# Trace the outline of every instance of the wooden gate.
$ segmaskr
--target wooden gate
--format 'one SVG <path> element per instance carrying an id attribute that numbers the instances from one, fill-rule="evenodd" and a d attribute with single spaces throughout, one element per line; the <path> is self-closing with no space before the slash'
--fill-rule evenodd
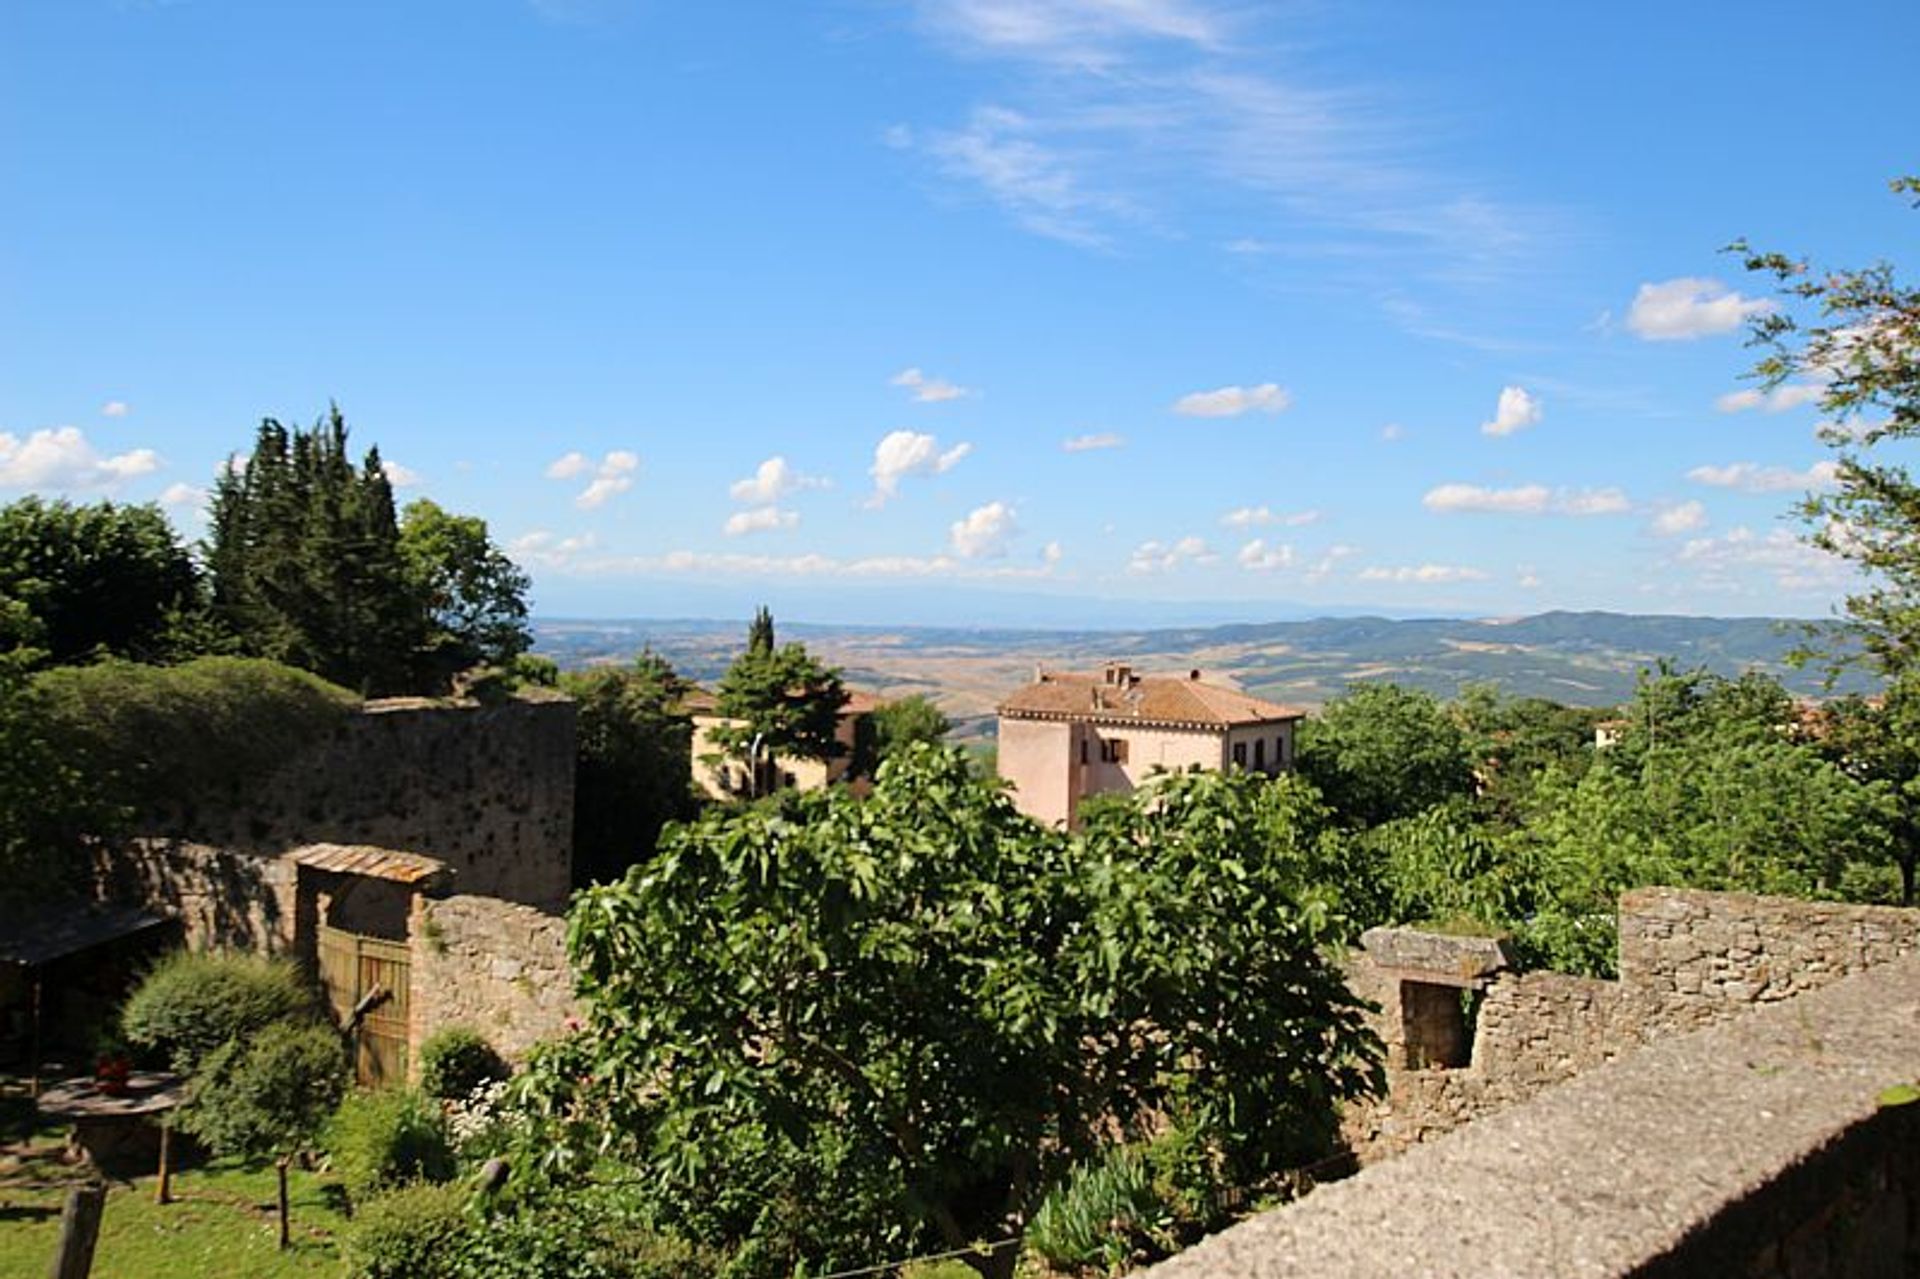
<path id="1" fill-rule="evenodd" d="M 410 948 L 404 943 L 367 936 L 321 925 L 318 930 L 318 956 L 321 980 L 333 1012 L 341 1027 L 354 1027 L 354 1011 L 372 996 L 372 1002 L 351 1032 L 357 1079 L 364 1085 L 405 1082 L 407 1076 L 410 993 Z"/>

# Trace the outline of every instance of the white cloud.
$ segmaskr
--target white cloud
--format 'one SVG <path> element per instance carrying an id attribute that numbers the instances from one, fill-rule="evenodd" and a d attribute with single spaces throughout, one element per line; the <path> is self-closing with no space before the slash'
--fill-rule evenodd
<path id="1" fill-rule="evenodd" d="M 1171 571 L 1184 564 L 1210 564 L 1218 561 L 1218 556 L 1202 538 L 1190 534 L 1169 545 L 1156 540 L 1150 540 L 1139 545 L 1132 553 L 1126 571 L 1135 574 L 1147 574 Z"/>
<path id="2" fill-rule="evenodd" d="M 421 481 L 419 473 L 400 463 L 383 458 L 381 466 L 389 484 L 395 488 L 405 488 L 417 486 Z"/>
<path id="3" fill-rule="evenodd" d="M 1665 537 L 1695 531 L 1705 527 L 1709 521 L 1703 504 L 1696 500 L 1689 500 L 1661 511 L 1652 520 L 1649 527 L 1654 534 Z"/>
<path id="4" fill-rule="evenodd" d="M 569 536 L 562 536 L 547 530 L 536 529 L 510 541 L 506 548 L 515 561 L 562 571 L 574 570 L 580 566 L 580 558 L 597 546 L 597 538 L 591 533 Z"/>
<path id="5" fill-rule="evenodd" d="M 1270 382 L 1248 387 L 1234 385 L 1184 395 L 1172 406 L 1175 413 L 1186 416 L 1209 417 L 1234 417 L 1253 411 L 1275 414 L 1285 411 L 1293 403 L 1290 393 L 1275 383 Z"/>
<path id="6" fill-rule="evenodd" d="M 1638 288 L 1626 320 L 1628 329 L 1643 339 L 1652 341 L 1685 340 L 1733 331 L 1751 317 L 1771 311 L 1774 304 L 1764 299 L 1747 299 L 1715 280 L 1697 277 L 1682 277 L 1658 283 L 1643 283 Z"/>
<path id="7" fill-rule="evenodd" d="M 1061 447 L 1065 452 L 1074 453 L 1119 448 L 1125 445 L 1124 437 L 1113 433 L 1087 433 L 1064 440 Z"/>
<path id="8" fill-rule="evenodd" d="M 1427 509 L 1441 513 L 1479 513 L 1544 514 L 1549 508 L 1553 495 L 1547 487 L 1535 484 L 1499 489 L 1450 482 L 1431 489 L 1421 500 Z"/>
<path id="9" fill-rule="evenodd" d="M 100 409 L 100 413 L 105 417 L 118 419 L 127 416 L 130 411 L 130 407 L 127 402 L 116 399 L 107 401 Z"/>
<path id="10" fill-rule="evenodd" d="M 1307 567 L 1303 575 L 1303 581 L 1308 584 L 1318 584 L 1326 579 L 1340 562 L 1359 554 L 1360 548 L 1347 545 L 1337 544 L 1326 549 L 1319 558 Z"/>
<path id="11" fill-rule="evenodd" d="M 176 482 L 161 492 L 158 499 L 162 505 L 173 507 L 190 507 L 197 508 L 205 504 L 208 497 L 207 491 L 184 482 Z"/>
<path id="12" fill-rule="evenodd" d="M 1064 556 L 1064 549 L 1058 539 L 1047 543 L 1042 551 L 1042 560 L 1050 566 L 1058 563 Z"/>
<path id="13" fill-rule="evenodd" d="M 1558 513 L 1578 517 L 1610 515 L 1629 512 L 1632 506 L 1631 501 L 1621 489 L 1611 487 L 1563 493 L 1557 503 L 1555 508 Z"/>
<path id="14" fill-rule="evenodd" d="M 1716 487 L 1731 488 L 1750 493 L 1770 493 L 1831 487 L 1837 480 L 1838 463 L 1823 460 L 1802 471 L 1776 466 L 1765 466 L 1751 462 L 1737 462 L 1722 466 L 1703 465 L 1687 471 L 1687 478 L 1699 483 Z"/>
<path id="15" fill-rule="evenodd" d="M 1358 574 L 1359 581 L 1431 584 L 1438 584 L 1485 580 L 1490 575 L 1476 568 L 1428 563 L 1416 566 L 1383 567 L 1377 566 L 1364 569 Z"/>
<path id="16" fill-rule="evenodd" d="M 1405 428 L 1397 423 L 1388 423 L 1380 429 L 1380 438 L 1385 442 L 1397 442 L 1405 437 Z"/>
<path id="17" fill-rule="evenodd" d="M 972 445 L 964 441 L 942 452 L 934 435 L 897 429 L 884 437 L 877 444 L 870 472 L 875 482 L 875 491 L 867 504 L 876 508 L 896 496 L 901 479 L 913 474 L 943 474 L 971 453 Z"/>
<path id="18" fill-rule="evenodd" d="M 60 489 L 111 489 L 126 480 L 154 472 L 163 464 L 158 454 L 147 448 L 105 457 L 99 455 L 78 427 L 67 426 L 34 431 L 24 439 L 0 430 L 0 488 Z"/>
<path id="19" fill-rule="evenodd" d="M 1133 40 L 1160 40 L 1212 48 L 1224 35 L 1220 19 L 1203 6 L 1172 0 L 946 0 L 921 5 L 924 18 L 939 31 L 976 46 L 1016 55 L 1091 66 L 1104 65 L 1116 45 Z"/>
<path id="20" fill-rule="evenodd" d="M 1500 393 L 1494 419 L 1481 425 L 1482 433 L 1495 436 L 1506 436 L 1539 423 L 1542 419 L 1544 410 L 1540 400 L 1521 387 L 1505 386 Z"/>
<path id="21" fill-rule="evenodd" d="M 1221 517 L 1221 523 L 1228 526 L 1243 529 L 1276 525 L 1288 527 L 1301 527 L 1315 523 L 1322 518 L 1321 512 L 1314 510 L 1286 513 L 1276 513 L 1265 505 L 1255 507 L 1242 507 L 1229 512 Z"/>
<path id="22" fill-rule="evenodd" d="M 1523 566 L 1517 572 L 1517 585 L 1523 589 L 1531 590 L 1538 589 L 1543 585 L 1543 581 L 1534 568 Z"/>
<path id="23" fill-rule="evenodd" d="M 1741 572 L 1759 572 L 1769 576 L 1774 586 L 1786 590 L 1834 590 L 1848 583 L 1853 574 L 1846 561 L 1814 547 L 1787 529 L 1775 529 L 1763 537 L 1740 525 L 1719 538 L 1708 537 L 1687 541 L 1674 558 L 1702 574 L 1699 585 L 1708 589 L 1740 591 Z"/>
<path id="24" fill-rule="evenodd" d="M 1269 571 L 1291 567 L 1295 561 L 1295 554 L 1292 546 L 1278 543 L 1270 545 L 1262 538 L 1254 538 L 1243 545 L 1235 557 L 1241 568 L 1251 571 Z"/>
<path id="25" fill-rule="evenodd" d="M 1053 576 L 1052 565 L 978 565 L 947 555 L 925 556 L 874 556 L 847 560 L 816 553 L 785 556 L 773 556 L 676 550 L 659 555 L 615 557 L 576 561 L 571 567 L 577 572 L 601 575 L 644 574 L 683 574 L 777 578 L 809 577 L 862 579 L 913 578 L 1004 579 L 1041 580 Z"/>
<path id="26" fill-rule="evenodd" d="M 991 558 L 1005 555 L 1005 543 L 1016 527 L 1016 511 L 1004 502 L 995 501 L 976 508 L 963 519 L 950 525 L 950 544 L 955 554 L 964 559 Z"/>
<path id="27" fill-rule="evenodd" d="M 761 462 L 752 476 L 735 482 L 729 488 L 729 495 L 735 502 L 762 506 L 776 503 L 790 493 L 806 489 L 826 487 L 825 479 L 803 475 L 795 471 L 783 456 L 776 455 Z"/>
<path id="28" fill-rule="evenodd" d="M 772 504 L 732 514 L 723 525 L 724 535 L 731 537 L 753 533 L 791 528 L 799 524 L 800 518 L 797 512 L 782 509 Z"/>
<path id="29" fill-rule="evenodd" d="M 1530 484 L 1507 488 L 1491 488 L 1459 483 L 1449 483 L 1430 489 L 1421 501 L 1428 510 L 1443 514 L 1478 513 L 1531 515 L 1596 516 L 1626 513 L 1631 509 L 1631 500 L 1622 490 L 1615 488 L 1551 490 L 1544 485 Z"/>
<path id="30" fill-rule="evenodd" d="M 914 401 L 925 403 L 936 403 L 954 400 L 974 394 L 971 390 L 941 379 L 929 377 L 916 367 L 910 367 L 901 371 L 890 380 L 891 385 L 911 389 Z"/>
<path id="31" fill-rule="evenodd" d="M 632 451 L 614 450 L 608 452 L 597 464 L 580 452 L 570 452 L 549 465 L 545 473 L 550 479 L 563 480 L 574 479 L 591 471 L 593 479 L 575 498 L 575 506 L 581 509 L 595 509 L 613 497 L 631 489 L 640 459 Z"/>
<path id="32" fill-rule="evenodd" d="M 1816 383 L 1794 382 L 1780 385 L 1769 390 L 1749 388 L 1727 393 L 1715 399 L 1715 407 L 1719 412 L 1730 413 L 1753 410 L 1777 413 L 1818 402 L 1825 393 L 1825 388 Z"/>
<path id="33" fill-rule="evenodd" d="M 1023 227 L 1036 234 L 1085 248 L 1102 248 L 1108 243 L 1107 236 L 1094 225 L 1102 217 L 1125 213 L 1125 202 L 1087 188 L 1067 158 L 1034 138 L 1035 127 L 1022 113 L 992 106 L 977 108 L 965 129 L 930 134 L 928 148 L 947 174 L 976 183 Z"/>

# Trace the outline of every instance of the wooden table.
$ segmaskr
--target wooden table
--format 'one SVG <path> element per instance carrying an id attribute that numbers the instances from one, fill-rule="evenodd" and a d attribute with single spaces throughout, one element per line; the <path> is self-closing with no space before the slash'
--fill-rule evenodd
<path id="1" fill-rule="evenodd" d="M 153 1167 L 161 1151 L 167 1116 L 185 1100 L 185 1079 L 171 1072 L 135 1072 L 129 1076 L 125 1090 L 114 1094 L 105 1093 L 93 1076 L 66 1079 L 43 1091 L 37 1101 L 38 1110 L 44 1118 L 73 1124 L 72 1144 L 98 1167 Z"/>

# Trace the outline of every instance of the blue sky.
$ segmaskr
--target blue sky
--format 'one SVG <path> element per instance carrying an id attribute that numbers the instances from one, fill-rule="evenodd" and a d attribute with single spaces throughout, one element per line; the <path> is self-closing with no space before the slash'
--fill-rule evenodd
<path id="1" fill-rule="evenodd" d="M 1810 391 L 1754 403 L 1739 326 L 1770 297 L 1721 247 L 1737 236 L 1839 264 L 1920 259 L 1920 217 L 1885 192 L 1888 178 L 1920 168 L 1910 70 L 1920 7 L 1895 1 L 1828 5 L 1216 4 L 1201 0 L 951 0 L 687 5 L 645 0 L 266 3 L 223 0 L 11 0 L 0 12 L 0 500 L 25 492 L 164 503 L 190 538 L 213 471 L 266 414 L 307 423 L 337 399 L 361 444 L 378 443 L 410 496 L 483 516 L 534 576 L 539 611 L 567 615 L 742 614 L 761 598 L 794 620 L 992 621 L 1288 613 L 1338 607 L 1505 614 L 1559 607 L 1730 614 L 1827 612 L 1848 579 L 1797 541 L 1790 503 L 1825 476 Z"/>

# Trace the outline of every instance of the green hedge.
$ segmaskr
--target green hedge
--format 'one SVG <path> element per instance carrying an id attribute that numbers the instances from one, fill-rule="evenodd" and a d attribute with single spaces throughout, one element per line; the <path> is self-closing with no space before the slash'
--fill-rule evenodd
<path id="1" fill-rule="evenodd" d="M 177 951 L 162 957 L 143 979 L 121 1011 L 121 1027 L 128 1038 L 138 1045 L 165 1053 L 176 1071 L 192 1074 L 204 1059 L 231 1039 L 253 1036 L 275 1022 L 306 1020 L 316 1015 L 316 997 L 299 970 L 287 960 L 237 954 Z"/>
<path id="2" fill-rule="evenodd" d="M 446 1121 L 437 1101 L 414 1089 L 395 1088 L 349 1095 L 326 1125 L 322 1142 L 352 1201 L 358 1206 L 383 1190 L 412 1181 L 442 1182 L 454 1176 L 456 1162 Z"/>

